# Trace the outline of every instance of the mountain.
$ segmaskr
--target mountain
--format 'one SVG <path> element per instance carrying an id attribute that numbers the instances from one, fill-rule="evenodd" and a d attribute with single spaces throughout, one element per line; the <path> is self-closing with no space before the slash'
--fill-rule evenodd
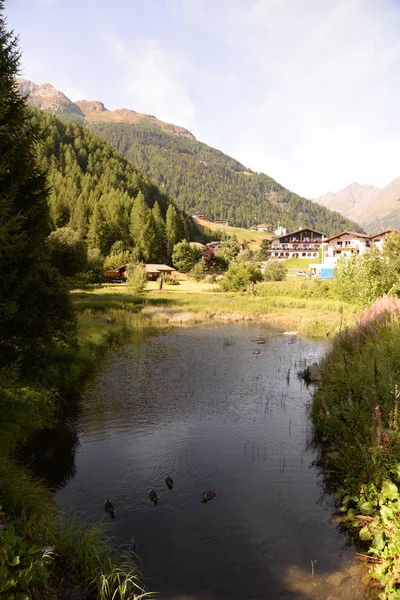
<path id="1" fill-rule="evenodd" d="M 374 186 L 364 185 L 354 182 L 338 192 L 337 193 L 329 192 L 323 196 L 314 199 L 315 201 L 332 210 L 335 210 L 346 216 L 354 209 L 358 208 L 368 203 L 378 189 Z"/>
<path id="2" fill-rule="evenodd" d="M 174 221 L 175 230 L 171 232 L 179 241 L 185 238 L 194 240 L 196 233 L 192 219 L 175 207 L 171 199 L 135 167 L 124 158 L 110 145 L 100 139 L 87 128 L 75 123 L 62 121 L 55 116 L 32 108 L 31 122 L 33 126 L 41 129 L 43 141 L 38 146 L 38 164 L 47 174 L 49 189 L 50 226 L 52 230 L 67 227 L 77 232 L 80 238 L 86 241 L 89 249 L 98 252 L 103 256 L 118 255 L 117 265 L 124 261 L 119 258 L 133 249 L 140 255 L 138 259 L 150 262 L 162 262 L 169 258 L 168 235 L 165 230 L 169 215 Z M 135 213 L 134 204 L 137 197 L 141 197 L 142 205 Z M 140 245 L 134 237 L 133 229 L 140 230 Z"/>
<path id="3" fill-rule="evenodd" d="M 267 223 L 274 227 L 279 223 L 291 230 L 307 226 L 331 235 L 344 229 L 360 230 L 359 225 L 317 203 L 304 198 L 288 190 L 267 175 L 254 172 L 229 156 L 195 139 L 191 133 L 182 127 L 165 123 L 150 115 L 141 114 L 129 109 L 107 110 L 102 102 L 85 100 L 73 103 L 49 84 L 38 86 L 26 80 L 19 80 L 19 85 L 29 93 L 28 103 L 69 120 L 80 120 L 105 141 L 111 144 L 168 195 L 172 197 L 177 206 L 188 213 L 202 212 L 212 219 L 227 219 L 236 226 L 247 227 L 256 223 Z"/>
<path id="4" fill-rule="evenodd" d="M 367 233 L 373 234 L 391 227 L 400 228 L 400 177 L 393 181 L 388 185 L 381 189 L 372 186 L 353 183 L 337 193 L 330 192 L 323 196 L 315 199 L 319 203 L 331 209 L 338 210 L 345 216 L 350 219 L 357 221 Z"/>

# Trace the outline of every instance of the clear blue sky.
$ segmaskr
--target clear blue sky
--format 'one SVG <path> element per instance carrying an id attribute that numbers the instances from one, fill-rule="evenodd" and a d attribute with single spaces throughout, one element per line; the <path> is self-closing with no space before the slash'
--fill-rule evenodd
<path id="1" fill-rule="evenodd" d="M 154 115 L 165 121 L 185 126 L 200 140 L 229 154 L 254 170 L 265 172 L 287 187 L 307 197 L 315 197 L 330 190 L 336 191 L 354 181 L 382 187 L 400 175 L 399 151 L 400 147 L 400 0 L 7 0 L 5 10 L 9 27 L 19 34 L 22 53 L 22 76 L 39 84 L 50 82 L 72 99 L 102 100 L 109 109 L 124 107 Z"/>

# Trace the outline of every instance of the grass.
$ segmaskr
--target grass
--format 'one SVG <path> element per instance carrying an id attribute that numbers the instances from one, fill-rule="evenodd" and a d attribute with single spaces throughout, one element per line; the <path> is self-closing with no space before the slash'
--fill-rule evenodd
<path id="1" fill-rule="evenodd" d="M 255 250 L 259 249 L 261 242 L 265 239 L 271 239 L 272 233 L 253 231 L 246 229 L 237 227 L 225 226 L 197 219 L 194 220 L 201 231 L 205 228 L 215 231 L 225 232 L 229 236 L 236 236 L 239 243 L 247 243 L 250 250 Z"/>
<path id="2" fill-rule="evenodd" d="M 108 536 L 106 524 L 102 523 L 95 526 L 88 526 L 84 523 L 78 523 L 74 518 L 69 518 L 57 541 L 56 550 L 64 559 L 68 561 L 69 567 L 76 580 L 79 580 L 86 595 L 95 595 L 100 600 L 139 600 L 155 596 L 145 590 L 142 583 L 143 578 L 134 547 L 134 542 L 127 548 L 117 548 L 116 541 Z"/>
<path id="3" fill-rule="evenodd" d="M 368 544 L 368 553 L 376 558 L 371 575 L 381 583 L 383 590 L 380 595 L 381 600 L 393 600 L 400 597 L 400 520 L 399 516 L 400 496 L 400 396 L 399 385 L 400 361 L 400 299 L 384 297 L 379 299 L 360 316 L 353 328 L 343 331 L 334 341 L 330 352 L 322 364 L 322 381 L 314 397 L 312 413 L 318 439 L 322 442 L 320 463 L 327 489 L 335 492 L 342 505 L 340 509 L 344 524 L 359 530 L 359 538 Z"/>
<path id="4" fill-rule="evenodd" d="M 78 290 L 73 293 L 73 300 L 80 316 L 80 323 L 84 326 L 83 335 L 86 339 L 99 335 L 99 324 L 104 331 L 111 327 L 113 331 L 121 318 L 130 329 L 153 325 L 158 326 L 207 323 L 214 321 L 233 322 L 242 322 L 254 321 L 267 323 L 281 330 L 290 329 L 312 336 L 324 336 L 354 322 L 357 309 L 352 305 L 330 298 L 308 298 L 310 286 L 315 286 L 315 282 L 298 280 L 265 283 L 258 289 L 263 290 L 263 295 L 252 295 L 248 293 L 226 293 L 219 291 L 218 284 L 206 284 L 188 279 L 180 279 L 180 286 L 165 286 L 160 292 L 157 282 L 149 282 L 147 289 L 140 297 L 132 297 L 126 284 L 105 286 L 87 291 Z"/>

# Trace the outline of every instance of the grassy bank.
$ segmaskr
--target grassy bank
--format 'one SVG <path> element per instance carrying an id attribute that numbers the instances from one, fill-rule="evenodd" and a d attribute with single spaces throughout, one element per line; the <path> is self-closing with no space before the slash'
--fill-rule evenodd
<path id="1" fill-rule="evenodd" d="M 115 553 L 104 529 L 70 525 L 61 527 L 51 493 L 44 482 L 35 479 L 17 459 L 16 452 L 32 435 L 56 422 L 58 412 L 64 401 L 62 392 L 79 386 L 83 377 L 91 372 L 101 356 L 127 339 L 134 328 L 143 327 L 134 308 L 136 300 L 132 297 L 124 309 L 114 310 L 111 317 L 102 307 L 97 316 L 95 307 L 90 310 L 90 317 L 84 310 L 79 313 L 79 346 L 75 349 L 60 348 L 48 356 L 42 369 L 20 374 L 17 367 L 1 370 L 0 375 L 0 395 L 1 424 L 0 451 L 0 596 L 12 600 L 28 598 L 55 599 L 63 596 L 61 581 L 67 571 L 74 582 L 78 582 L 88 594 L 104 600 L 142 598 L 144 593 L 135 557 L 132 552 Z"/>
<path id="2" fill-rule="evenodd" d="M 75 306 L 80 316 L 80 322 L 83 327 L 88 327 L 88 337 L 93 326 L 93 317 L 98 320 L 93 334 L 97 336 L 98 328 L 106 326 L 106 319 L 117 320 L 121 318 L 124 323 L 136 323 L 139 316 L 141 323 L 154 324 L 158 326 L 207 323 L 214 322 L 261 322 L 266 323 L 282 331 L 293 330 L 309 336 L 322 337 L 329 335 L 354 322 L 358 310 L 352 305 L 330 297 L 321 283 L 321 290 L 318 294 L 318 286 L 312 286 L 317 291 L 314 297 L 310 297 L 310 287 L 314 282 L 295 281 L 269 282 L 257 286 L 257 292 L 254 296 L 246 292 L 224 293 L 219 291 L 217 284 L 209 284 L 183 279 L 178 286 L 166 286 L 160 291 L 156 282 L 150 282 L 147 289 L 139 300 L 131 295 L 128 287 L 124 284 L 76 291 L 72 293 Z"/>
<path id="3" fill-rule="evenodd" d="M 331 351 L 322 365 L 322 382 L 314 398 L 313 413 L 317 436 L 322 443 L 321 463 L 326 481 L 336 492 L 341 504 L 340 512 L 346 525 L 359 530 L 359 536 L 365 543 L 369 561 L 373 561 L 372 576 L 382 588 L 380 597 L 384 600 L 400 599 L 400 393 L 398 388 L 400 368 L 400 300 L 393 298 L 382 298 L 365 311 L 353 328 L 343 332 L 334 340 Z"/>

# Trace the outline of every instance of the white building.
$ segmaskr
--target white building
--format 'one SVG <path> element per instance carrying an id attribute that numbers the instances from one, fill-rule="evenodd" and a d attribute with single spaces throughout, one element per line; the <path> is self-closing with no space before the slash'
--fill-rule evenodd
<path id="1" fill-rule="evenodd" d="M 305 228 L 273 238 L 267 251 L 267 257 L 276 260 L 285 260 L 291 258 L 317 258 L 322 242 L 326 234 L 307 228 Z"/>
<path id="2" fill-rule="evenodd" d="M 335 266 L 337 262 L 340 258 L 348 258 L 354 255 L 359 255 L 364 253 L 371 245 L 371 236 L 365 234 L 349 231 L 344 231 L 323 241 L 322 246 L 322 262 L 324 266 Z"/>

